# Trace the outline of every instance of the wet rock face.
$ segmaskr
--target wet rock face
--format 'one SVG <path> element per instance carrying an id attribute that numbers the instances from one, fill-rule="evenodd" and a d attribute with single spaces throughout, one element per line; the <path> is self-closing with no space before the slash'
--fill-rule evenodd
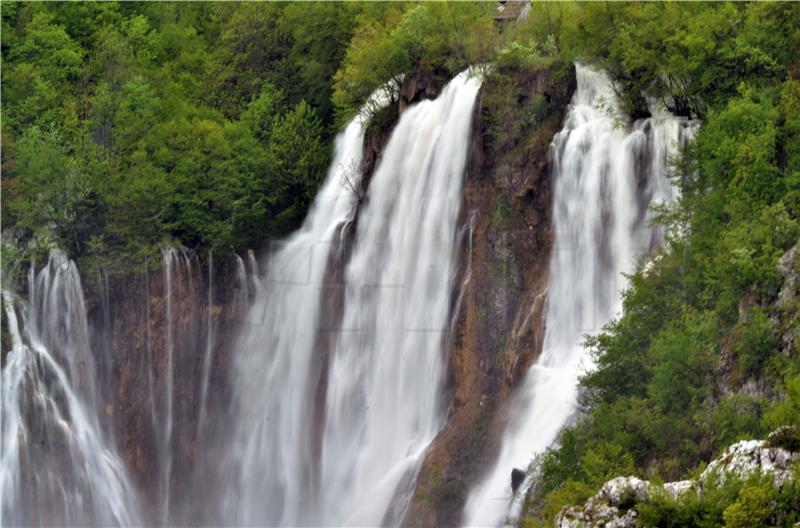
<path id="1" fill-rule="evenodd" d="M 540 351 L 544 334 L 543 321 L 552 235 L 551 222 L 552 192 L 549 149 L 551 140 L 560 127 L 575 86 L 574 69 L 566 78 L 557 78 L 548 70 L 519 74 L 501 87 L 488 80 L 484 83 L 475 111 L 462 209 L 462 234 L 460 268 L 453 297 L 454 324 L 449 353 L 450 362 L 448 387 L 451 404 L 447 424 L 429 448 L 418 478 L 416 492 L 410 503 L 404 522 L 407 526 L 458 525 L 469 488 L 496 455 L 505 419 L 504 410 L 510 395 Z M 486 102 L 497 95 L 493 90 L 511 90 L 503 94 L 525 109 L 532 110 L 537 104 L 538 120 L 523 124 L 512 118 L 504 121 L 506 135 L 513 147 L 491 140 L 489 127 L 497 123 Z"/>
<path id="2" fill-rule="evenodd" d="M 211 278 L 211 305 L 208 301 L 209 279 L 208 266 L 193 255 L 178 269 L 173 269 L 170 305 L 168 311 L 166 279 L 163 267 L 151 266 L 151 270 L 114 277 L 102 276 L 87 287 L 88 312 L 94 350 L 100 366 L 99 379 L 110 380 L 104 390 L 105 409 L 118 448 L 149 515 L 155 515 L 164 494 L 160 480 L 164 467 L 165 428 L 167 417 L 167 396 L 170 385 L 172 394 L 172 433 L 168 444 L 172 467 L 169 485 L 174 504 L 184 503 L 184 498 L 203 493 L 185 484 L 199 479 L 188 478 L 201 472 L 201 451 L 212 452 L 212 438 L 225 430 L 223 420 L 229 399 L 229 372 L 233 340 L 245 318 L 241 310 L 242 296 L 236 283 L 233 263 L 221 258 L 216 259 Z M 205 350 L 208 343 L 209 322 L 212 328 L 211 341 L 212 346 L 205 399 L 206 427 L 199 428 Z M 168 375 L 168 349 L 172 347 L 172 381 Z"/>
<path id="3" fill-rule="evenodd" d="M 639 526 L 635 504 L 646 502 L 656 493 L 665 492 L 675 500 L 687 493 L 702 495 L 704 486 L 712 482 L 718 483 L 733 476 L 743 478 L 757 471 L 772 475 L 775 485 L 780 488 L 792 479 L 792 465 L 800 459 L 800 452 L 774 446 L 782 438 L 789 436 L 796 438 L 798 430 L 788 431 L 784 427 L 771 434 L 767 440 L 742 441 L 732 445 L 718 458 L 712 461 L 697 480 L 688 480 L 666 483 L 661 486 L 633 477 L 617 477 L 605 483 L 597 494 L 588 500 L 584 506 L 574 506 L 563 509 L 556 518 L 557 528 L 609 527 L 624 528 Z"/>

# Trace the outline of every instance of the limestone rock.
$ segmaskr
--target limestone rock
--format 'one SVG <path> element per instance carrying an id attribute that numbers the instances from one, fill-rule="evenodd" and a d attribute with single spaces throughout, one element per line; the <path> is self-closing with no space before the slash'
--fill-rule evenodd
<path id="1" fill-rule="evenodd" d="M 796 294 L 800 288 L 800 242 L 793 247 L 779 259 L 778 270 L 784 278 L 784 285 L 779 293 L 779 297 L 777 303 L 778 307 L 788 307 L 796 298 Z"/>
<path id="2" fill-rule="evenodd" d="M 785 280 L 778 295 L 778 299 L 775 305 L 778 309 L 778 313 L 774 314 L 773 321 L 777 325 L 786 329 L 782 336 L 784 354 L 790 356 L 797 354 L 800 343 L 800 312 L 797 308 L 800 304 L 800 241 L 779 259 L 778 270 Z"/>
<path id="3" fill-rule="evenodd" d="M 697 482 L 690 480 L 684 480 L 680 481 L 665 483 L 663 487 L 666 492 L 673 498 L 677 498 L 687 492 L 690 491 L 698 492 L 700 488 Z"/>
<path id="4" fill-rule="evenodd" d="M 772 475 L 777 486 L 781 487 L 792 478 L 792 465 L 800 459 L 800 452 L 774 446 L 771 439 L 787 435 L 783 428 L 772 433 L 768 440 L 755 440 L 741 441 L 728 447 L 720 457 L 712 461 L 697 480 L 687 480 L 665 483 L 661 489 L 675 499 L 687 493 L 702 494 L 703 486 L 715 480 L 723 480 L 732 475 L 742 478 L 758 470 Z M 556 528 L 630 528 L 638 526 L 635 505 L 649 500 L 653 493 L 659 491 L 659 486 L 648 481 L 629 476 L 615 478 L 605 483 L 596 495 L 587 500 L 584 506 L 572 506 L 563 509 L 556 518 Z"/>
<path id="5" fill-rule="evenodd" d="M 717 459 L 711 462 L 701 475 L 700 480 L 704 483 L 715 477 L 723 479 L 729 474 L 743 477 L 758 470 L 773 474 L 776 485 L 780 488 L 792 475 L 792 465 L 795 461 L 800 460 L 800 453 L 794 452 L 778 447 L 769 447 L 766 441 L 760 440 L 750 440 L 748 441 L 741 441 L 731 446 Z"/>
<path id="6" fill-rule="evenodd" d="M 589 499 L 584 507 L 572 507 L 566 508 L 559 513 L 556 520 L 556 527 L 563 528 L 594 527 L 619 528 L 631 528 L 637 526 L 637 512 L 631 507 L 635 501 L 646 501 L 650 494 L 650 483 L 632 476 L 614 478 L 603 485 L 597 495 Z"/>

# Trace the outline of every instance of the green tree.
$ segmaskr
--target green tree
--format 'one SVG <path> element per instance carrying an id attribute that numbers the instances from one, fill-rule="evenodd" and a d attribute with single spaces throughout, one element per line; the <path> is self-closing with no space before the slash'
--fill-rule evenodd
<path id="1" fill-rule="evenodd" d="M 330 157 L 321 140 L 321 124 L 315 112 L 305 101 L 301 101 L 294 109 L 277 120 L 273 127 L 267 150 L 269 157 L 273 164 L 273 177 L 269 198 L 270 207 L 273 212 L 273 228 L 278 232 L 284 232 L 296 223 L 312 200 L 317 187 L 322 180 Z"/>

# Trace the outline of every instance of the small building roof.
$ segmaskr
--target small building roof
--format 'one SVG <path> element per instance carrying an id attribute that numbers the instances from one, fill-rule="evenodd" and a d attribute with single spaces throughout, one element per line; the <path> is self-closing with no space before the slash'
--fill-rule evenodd
<path id="1" fill-rule="evenodd" d="M 500 0 L 496 8 L 496 11 L 493 18 L 497 21 L 513 21 L 519 18 L 526 18 L 527 12 L 530 8 L 530 0 Z"/>

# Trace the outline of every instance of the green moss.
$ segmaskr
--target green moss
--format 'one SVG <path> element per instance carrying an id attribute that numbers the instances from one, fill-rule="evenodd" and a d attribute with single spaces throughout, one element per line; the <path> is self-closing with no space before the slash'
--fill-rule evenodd
<path id="1" fill-rule="evenodd" d="M 523 219 L 522 215 L 501 193 L 495 196 L 492 202 L 490 221 L 493 228 L 500 230 L 519 227 Z"/>

